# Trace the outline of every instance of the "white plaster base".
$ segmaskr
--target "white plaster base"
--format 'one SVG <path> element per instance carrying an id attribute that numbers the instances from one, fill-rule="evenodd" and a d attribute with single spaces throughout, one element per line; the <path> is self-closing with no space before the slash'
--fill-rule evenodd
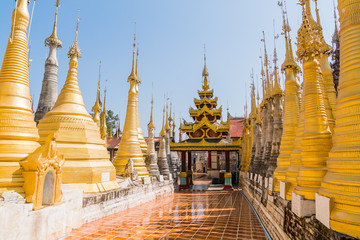
<path id="1" fill-rule="evenodd" d="M 316 194 L 316 198 L 315 202 L 316 208 L 316 218 L 328 228 L 330 228 L 330 214 L 332 206 L 332 201 L 330 198 L 322 196 L 317 193 Z"/>
<path id="2" fill-rule="evenodd" d="M 169 195 L 173 195 L 174 189 L 173 181 L 165 180 L 163 182 L 159 182 L 151 184 L 142 184 L 123 189 L 118 189 L 111 191 L 103 193 L 91 194 L 85 194 L 84 197 L 82 213 L 82 223 L 90 222 L 107 216 L 129 208 L 133 207 L 160 197 L 163 197 Z"/>
<path id="3" fill-rule="evenodd" d="M 263 177 L 259 175 L 258 178 L 258 182 L 262 188 L 263 184 Z"/>
<path id="4" fill-rule="evenodd" d="M 82 199 L 83 195 L 82 190 L 75 189 L 73 190 L 63 190 L 63 203 L 55 206 L 51 206 L 34 211 L 32 209 L 33 203 L 18 203 L 0 202 L 0 240 L 33 240 L 44 239 L 48 240 L 57 239 L 70 233 L 72 229 L 80 227 L 82 223 L 81 215 L 82 203 Z"/>
<path id="5" fill-rule="evenodd" d="M 280 184 L 280 197 L 285 200 L 286 200 L 286 193 L 290 186 L 290 183 L 285 181 L 281 181 Z"/>
<path id="6" fill-rule="evenodd" d="M 163 175 L 159 175 L 158 178 L 159 183 L 160 182 L 164 182 L 164 176 Z"/>
<path id="7" fill-rule="evenodd" d="M 265 178 L 265 188 L 268 189 L 269 185 L 269 178 Z M 270 189 L 269 188 L 269 190 L 270 190 Z"/>
<path id="8" fill-rule="evenodd" d="M 305 200 L 303 196 L 302 195 L 298 195 L 294 193 L 292 193 L 292 211 L 299 217 L 311 216 L 315 214 L 315 201 L 311 200 Z"/>
<path id="9" fill-rule="evenodd" d="M 151 178 L 149 177 L 144 177 L 143 182 L 144 180 L 144 184 L 151 184 Z"/>

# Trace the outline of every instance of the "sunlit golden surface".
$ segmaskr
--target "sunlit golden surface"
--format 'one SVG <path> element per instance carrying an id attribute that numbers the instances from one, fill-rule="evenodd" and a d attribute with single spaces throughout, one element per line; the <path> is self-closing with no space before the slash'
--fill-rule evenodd
<path id="1" fill-rule="evenodd" d="M 176 193 L 173 196 L 154 200 L 148 203 L 126 210 L 120 212 L 90 223 L 84 224 L 82 228 L 74 230 L 71 236 L 65 239 L 164 239 L 252 239 L 266 239 L 265 234 L 257 218 L 248 203 L 239 191 L 229 192 L 224 192 L 210 192 Z"/>

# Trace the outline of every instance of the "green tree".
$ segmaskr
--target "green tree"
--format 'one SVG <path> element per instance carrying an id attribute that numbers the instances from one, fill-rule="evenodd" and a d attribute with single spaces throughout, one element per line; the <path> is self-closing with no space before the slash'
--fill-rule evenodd
<path id="1" fill-rule="evenodd" d="M 112 136 L 115 136 L 116 134 L 117 127 L 116 123 L 117 124 L 119 120 L 119 116 L 117 113 L 116 116 L 112 110 L 107 110 L 107 115 L 106 122 L 108 137 L 110 134 L 110 127 L 112 123 Z"/>
<path id="2" fill-rule="evenodd" d="M 106 121 L 107 131 L 108 137 L 110 133 L 110 127 L 112 122 L 112 136 L 116 136 L 117 126 L 116 124 L 119 122 L 119 116 L 118 114 L 114 115 L 114 112 L 111 110 L 107 110 L 107 116 Z M 92 112 L 89 114 L 93 117 L 94 117 L 94 113 Z"/>

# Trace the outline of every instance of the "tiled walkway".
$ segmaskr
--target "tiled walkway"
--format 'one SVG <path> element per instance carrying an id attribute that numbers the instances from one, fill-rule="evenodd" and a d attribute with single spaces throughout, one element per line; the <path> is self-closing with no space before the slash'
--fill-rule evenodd
<path id="1" fill-rule="evenodd" d="M 262 239 L 266 240 L 265 234 L 258 220 L 250 207 L 239 191 L 231 192 L 208 192 L 197 192 L 175 193 L 174 196 L 158 199 L 134 208 L 129 209 L 93 222 L 84 225 L 79 229 L 73 231 L 72 236 L 65 239 L 164 239 L 250 239 Z"/>

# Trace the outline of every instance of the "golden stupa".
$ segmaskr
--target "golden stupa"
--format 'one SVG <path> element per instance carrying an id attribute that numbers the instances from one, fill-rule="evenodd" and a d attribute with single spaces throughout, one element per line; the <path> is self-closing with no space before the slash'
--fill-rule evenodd
<path id="1" fill-rule="evenodd" d="M 18 162 L 26 158 L 40 146 L 38 142 L 39 137 L 32 113 L 29 87 L 28 60 L 28 47 L 26 34 L 29 21 L 29 14 L 26 0 L 18 0 L 12 16 L 12 24 L 11 31 L 0 72 L 0 192 L 11 191 L 16 191 L 24 196 L 24 191 L 22 187 L 24 181 L 22 173 L 23 170 Z"/>
<path id="2" fill-rule="evenodd" d="M 121 175 L 124 173 L 125 167 L 129 160 L 132 159 L 135 168 L 138 173 L 139 177 L 145 177 L 149 176 L 145 163 L 144 155 L 141 147 L 141 143 L 139 139 L 139 130 L 138 103 L 138 95 L 139 91 L 138 87 L 140 80 L 136 74 L 135 69 L 135 49 L 136 45 L 134 41 L 133 47 L 134 45 L 132 67 L 131 73 L 128 78 L 128 82 L 130 82 L 130 89 L 128 93 L 128 100 L 126 117 L 123 131 L 121 141 L 120 141 L 117 153 L 113 163 L 116 168 L 117 174 Z"/>
<path id="3" fill-rule="evenodd" d="M 304 117 L 304 131 L 301 143 L 301 165 L 297 179 L 297 185 L 294 191 L 297 195 L 303 195 L 305 199 L 315 200 L 315 193 L 319 190 L 322 179 L 326 173 L 326 162 L 328 158 L 328 154 L 331 148 L 331 133 L 327 117 L 325 92 L 323 91 L 322 76 L 319 62 L 316 56 L 320 55 L 321 43 L 316 31 L 311 24 L 312 20 L 310 9 L 310 0 L 303 0 L 301 3 L 303 10 L 303 19 L 301 27 L 298 31 L 297 54 L 303 65 L 304 75 L 303 85 Z"/>
<path id="4" fill-rule="evenodd" d="M 300 110 L 300 87 L 299 83 L 297 79 L 297 73 L 299 72 L 299 68 L 294 59 L 290 34 L 290 27 L 287 20 L 284 8 L 283 10 L 283 29 L 285 38 L 285 42 L 286 50 L 285 59 L 281 69 L 285 74 L 284 109 L 283 116 L 284 120 L 279 155 L 277 159 L 277 167 L 274 173 L 274 191 L 280 192 L 280 181 L 285 181 L 286 175 L 287 170 L 290 165 L 290 156 L 294 149 L 295 138 L 296 134 L 296 130 L 298 126 Z"/>
<path id="5" fill-rule="evenodd" d="M 360 9 L 360 0 L 351 1 L 339 0 L 338 4 L 338 8 L 340 15 L 340 50 L 341 54 L 339 90 L 336 108 L 336 122 L 333 139 L 333 146 L 329 154 L 327 165 L 328 172 L 323 179 L 319 193 L 324 196 L 331 198 L 333 203 L 330 215 L 330 225 L 331 229 L 359 238 L 360 236 L 360 134 L 360 74 L 360 61 L 359 57 L 360 47 L 360 23 L 359 19 Z"/>
<path id="6" fill-rule="evenodd" d="M 65 163 L 63 167 L 63 182 L 72 188 L 80 188 L 87 192 L 100 192 L 114 189 L 119 187 L 116 181 L 116 172 L 114 167 L 109 160 L 109 156 L 105 147 L 104 142 L 100 137 L 99 128 L 87 111 L 85 107 L 78 83 L 77 76 L 78 59 L 81 55 L 77 40 L 78 30 L 78 20 L 76 32 L 75 40 L 68 53 L 70 59 L 68 75 L 65 83 L 52 110 L 45 115 L 38 125 L 40 137 L 40 143 L 44 144 L 48 135 L 58 131 L 57 144 L 58 152 L 65 156 Z"/>

